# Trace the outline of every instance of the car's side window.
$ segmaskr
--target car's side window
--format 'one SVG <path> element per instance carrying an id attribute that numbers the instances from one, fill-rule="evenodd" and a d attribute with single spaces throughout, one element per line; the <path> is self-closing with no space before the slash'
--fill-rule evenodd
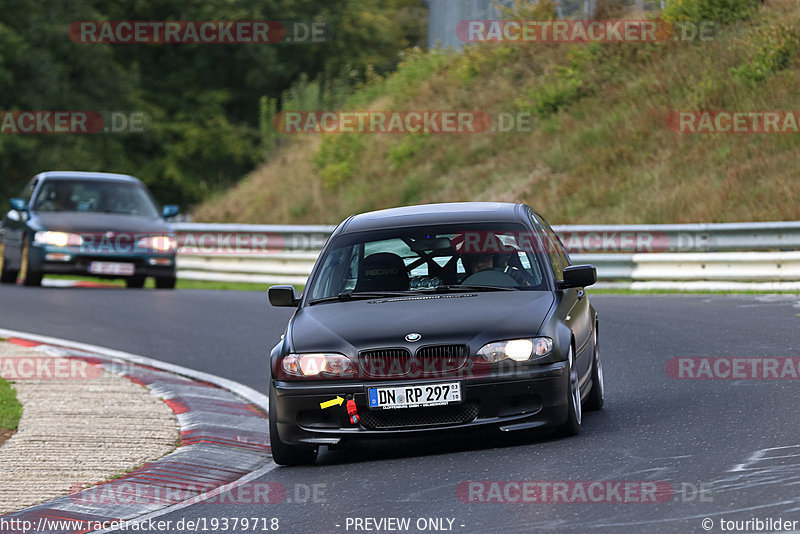
<path id="1" fill-rule="evenodd" d="M 540 235 L 545 242 L 543 244 L 545 255 L 553 269 L 554 275 L 557 281 L 563 279 L 563 270 L 568 264 L 565 256 L 563 256 L 563 251 L 559 251 L 558 238 L 544 220 L 538 217 L 535 213 L 531 212 L 529 215 L 532 222 L 539 231 Z"/>
<path id="2" fill-rule="evenodd" d="M 564 267 L 571 265 L 571 262 L 567 254 L 563 243 L 557 233 L 550 227 L 548 223 L 544 222 L 548 235 L 555 245 L 556 251 Z"/>
<path id="3" fill-rule="evenodd" d="M 33 179 L 22 191 L 19 195 L 19 197 L 25 200 L 27 204 L 30 204 L 32 196 L 38 182 L 38 179 Z"/>
<path id="4" fill-rule="evenodd" d="M 547 249 L 548 247 L 547 255 L 553 268 L 556 280 L 563 280 L 563 270 L 565 266 L 560 255 L 558 254 L 557 245 L 548 233 L 548 238 Z"/>

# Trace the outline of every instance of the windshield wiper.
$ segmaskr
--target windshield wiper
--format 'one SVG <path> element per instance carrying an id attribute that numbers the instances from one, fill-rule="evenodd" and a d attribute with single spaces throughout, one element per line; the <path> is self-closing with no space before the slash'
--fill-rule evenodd
<path id="1" fill-rule="evenodd" d="M 456 291 L 517 291 L 519 288 L 502 286 L 480 285 L 474 285 L 455 284 L 451 285 L 439 285 L 434 288 L 432 288 L 434 292 L 441 293 Z"/>
<path id="2" fill-rule="evenodd" d="M 309 301 L 309 305 L 328 302 L 340 302 L 359 299 L 364 299 L 381 298 L 403 296 L 407 296 L 414 293 L 407 291 L 373 291 L 371 292 L 343 292 L 335 296 L 316 299 Z"/>

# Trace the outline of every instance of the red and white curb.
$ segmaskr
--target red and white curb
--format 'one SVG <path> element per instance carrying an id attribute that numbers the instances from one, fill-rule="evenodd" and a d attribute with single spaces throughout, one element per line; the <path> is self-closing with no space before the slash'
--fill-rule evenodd
<path id="1" fill-rule="evenodd" d="M 180 427 L 181 444 L 174 452 L 110 482 L 82 490 L 24 510 L 0 516 L 6 526 L 12 525 L 12 530 L 3 529 L 4 534 L 22 534 L 26 530 L 13 528 L 14 524 L 32 526 L 35 532 L 63 533 L 112 532 L 120 523 L 145 521 L 202 502 L 230 502 L 231 492 L 273 470 L 277 466 L 271 461 L 267 419 L 268 401 L 266 396 L 237 382 L 142 356 L 97 346 L 0 328 L 0 335 L 9 341 L 35 347 L 50 355 L 81 360 L 121 375 L 150 389 L 173 409 Z M 285 499 L 285 489 L 275 484 L 267 488 L 260 484 L 260 504 L 274 504 Z M 67 528 L 51 528 L 58 523 L 72 525 Z"/>

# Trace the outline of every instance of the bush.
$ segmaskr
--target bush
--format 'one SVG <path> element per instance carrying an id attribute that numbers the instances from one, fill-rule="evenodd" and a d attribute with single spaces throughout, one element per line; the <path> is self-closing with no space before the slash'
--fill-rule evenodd
<path id="1" fill-rule="evenodd" d="M 539 118 L 544 118 L 559 111 L 581 97 L 581 89 L 583 86 L 583 81 L 577 71 L 569 68 L 559 67 L 558 72 L 554 83 L 547 84 L 537 90 L 529 91 L 529 96 L 533 102 L 532 112 L 533 110 Z"/>
<path id="2" fill-rule="evenodd" d="M 700 21 L 715 21 L 728 24 L 747 19 L 756 13 L 760 0 L 671 0 L 663 11 L 663 18 L 669 22 Z"/>
<path id="3" fill-rule="evenodd" d="M 349 181 L 355 176 L 358 168 L 358 162 L 364 149 L 366 135 L 358 133 L 328 135 L 323 138 L 319 151 L 314 154 L 313 161 L 314 167 L 317 171 L 325 188 L 332 190 Z"/>
<path id="4" fill-rule="evenodd" d="M 505 17 L 510 19 L 525 20 L 554 20 L 558 18 L 556 3 L 552 0 L 541 0 L 533 4 L 528 0 L 515 0 L 509 8 L 502 5 L 498 6 L 501 14 Z"/>
<path id="5" fill-rule="evenodd" d="M 744 82 L 755 83 L 763 81 L 767 76 L 785 69 L 789 66 L 792 59 L 796 58 L 800 52 L 800 32 L 794 24 L 781 24 L 757 29 L 750 33 L 745 40 L 746 44 L 757 50 L 751 62 L 731 69 L 731 74 L 734 78 Z"/>

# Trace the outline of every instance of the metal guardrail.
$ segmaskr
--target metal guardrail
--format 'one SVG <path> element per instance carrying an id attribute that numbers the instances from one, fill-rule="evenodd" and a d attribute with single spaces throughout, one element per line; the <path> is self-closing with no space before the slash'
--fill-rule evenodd
<path id="1" fill-rule="evenodd" d="M 675 224 L 659 225 L 590 225 L 554 226 L 569 250 L 577 251 L 576 247 L 571 247 L 572 235 L 583 236 L 584 240 L 590 241 L 595 234 L 601 234 L 608 242 L 611 234 L 631 236 L 642 238 L 652 237 L 653 247 L 649 250 L 629 246 L 618 250 L 622 252 L 710 252 L 735 251 L 790 250 L 800 250 L 800 221 L 781 222 Z"/>
<path id="2" fill-rule="evenodd" d="M 178 278 L 197 280 L 283 284 L 305 284 L 319 252 L 283 252 L 274 254 L 230 255 L 226 256 L 210 255 L 179 255 L 177 259 Z"/>
<path id="3" fill-rule="evenodd" d="M 573 263 L 592 263 L 598 268 L 598 277 L 606 287 L 637 287 L 647 284 L 644 289 L 677 288 L 681 284 L 700 289 L 750 289 L 749 283 L 767 289 L 800 289 L 800 222 L 645 225 L 575 225 L 554 227 L 570 251 Z M 179 223 L 174 225 L 179 237 L 178 276 L 186 279 L 243 282 L 304 284 L 320 250 L 333 230 L 334 226 L 294 226 Z"/>

